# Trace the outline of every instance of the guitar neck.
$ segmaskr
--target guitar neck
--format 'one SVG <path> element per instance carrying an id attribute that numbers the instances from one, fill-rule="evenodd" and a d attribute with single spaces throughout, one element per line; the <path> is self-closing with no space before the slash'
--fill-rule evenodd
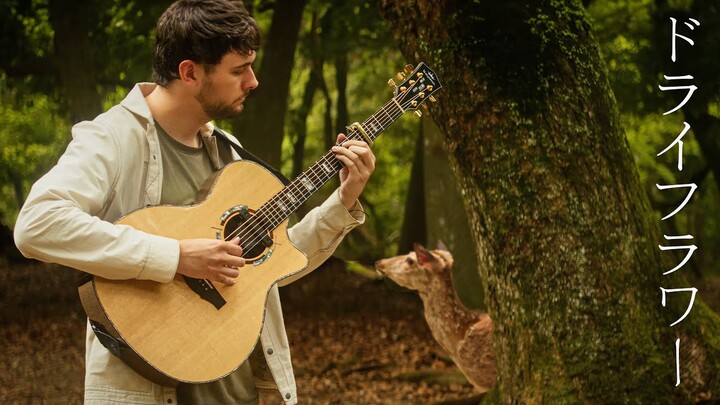
<path id="1" fill-rule="evenodd" d="M 259 208 L 248 222 L 243 222 L 240 228 L 231 235 L 241 234 L 247 237 L 241 243 L 244 250 L 248 251 L 258 243 L 267 242 L 267 235 L 281 224 L 317 191 L 343 168 L 343 164 L 337 159 L 331 150 L 327 153 Z M 431 95 L 442 87 L 434 72 L 422 62 L 413 71 L 411 66 L 406 66 L 407 78 L 400 72 L 397 77 L 404 80 L 397 86 L 392 79 L 388 83 L 395 86 L 394 97 L 362 123 L 354 123 L 347 128 L 347 140 L 361 140 L 371 144 L 386 129 L 407 111 L 415 111 L 419 115 L 418 107 L 427 99 L 436 101 Z"/>
<path id="2" fill-rule="evenodd" d="M 338 173 L 343 167 L 342 163 L 337 159 L 332 151 L 328 152 L 274 196 L 255 213 L 255 217 L 263 220 L 265 229 L 273 230 L 293 213 L 319 189 Z M 392 99 L 357 127 L 355 125 L 348 127 L 347 140 L 373 141 L 386 129 L 402 115 L 404 111 L 394 98 Z"/>

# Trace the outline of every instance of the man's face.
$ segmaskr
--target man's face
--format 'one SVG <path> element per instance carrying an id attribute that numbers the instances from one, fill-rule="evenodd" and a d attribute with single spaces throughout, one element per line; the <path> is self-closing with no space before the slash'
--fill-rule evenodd
<path id="1" fill-rule="evenodd" d="M 205 67 L 205 73 L 199 94 L 195 98 L 210 119 L 227 119 L 237 117 L 244 108 L 243 104 L 250 91 L 257 87 L 258 83 L 251 65 L 256 56 L 254 50 L 249 56 L 242 56 L 232 52 L 226 53 L 218 64 L 210 68 Z"/>

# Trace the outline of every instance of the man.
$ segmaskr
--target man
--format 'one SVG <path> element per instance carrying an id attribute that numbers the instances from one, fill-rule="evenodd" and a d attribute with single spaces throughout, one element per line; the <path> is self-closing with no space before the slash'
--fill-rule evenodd
<path id="1" fill-rule="evenodd" d="M 238 239 L 227 241 L 211 239 L 175 240 L 112 224 L 120 217 L 145 205 L 193 203 L 197 192 L 211 173 L 238 156 L 208 122 L 238 116 L 250 92 L 258 86 L 252 67 L 259 44 L 258 27 L 242 5 L 225 0 L 180 0 L 169 7 L 158 21 L 153 63 L 153 84 L 139 83 L 122 102 L 90 122 L 82 122 L 73 127 L 73 139 L 58 164 L 34 185 L 17 219 L 14 240 L 25 256 L 62 264 L 109 279 L 144 279 L 166 284 L 178 274 L 232 285 L 245 264 Z M 295 383 L 276 285 L 270 290 L 259 348 L 252 357 L 261 360 L 255 365 L 248 361 L 227 377 L 209 384 L 181 385 L 176 389 L 159 386 L 138 375 L 103 346 L 89 327 L 86 336 L 85 403 L 133 403 L 140 404 L 211 403 L 258 404 L 258 389 L 277 388 L 286 404 L 297 403 Z M 287 232 L 295 245 L 308 254 L 309 272 L 329 257 L 345 234 L 365 220 L 357 200 L 374 168 L 375 156 L 365 143 L 352 140 L 332 149 L 345 168 L 340 172 L 341 186 L 320 206 L 315 208 Z"/>

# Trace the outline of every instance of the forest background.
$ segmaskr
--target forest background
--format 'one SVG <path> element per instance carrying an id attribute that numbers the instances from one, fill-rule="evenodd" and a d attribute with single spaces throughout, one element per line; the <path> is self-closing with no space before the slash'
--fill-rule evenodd
<path id="1" fill-rule="evenodd" d="M 482 116 L 480 96 L 475 100 L 456 87 L 468 79 L 462 66 L 449 66 L 455 48 L 407 51 L 413 35 L 404 35 L 402 27 L 413 26 L 416 32 L 434 27 L 441 13 L 426 15 L 430 2 L 422 2 L 395 15 L 394 2 L 349 0 L 340 3 L 322 0 L 245 1 L 258 21 L 264 35 L 256 66 L 260 86 L 239 119 L 218 124 L 235 134 L 248 149 L 279 168 L 290 179 L 314 162 L 349 123 L 366 119 L 393 95 L 386 82 L 407 63 L 416 64 L 425 53 L 444 61 L 439 71 L 441 82 L 452 83 L 437 93 L 438 103 L 419 119 L 407 113 L 376 142 L 377 170 L 361 201 L 369 215 L 366 224 L 348 237 L 336 254 L 351 268 L 364 274 L 377 259 L 409 251 L 415 241 L 433 246 L 441 239 L 457 257 L 453 275 L 460 297 L 469 307 L 494 312 L 486 299 L 488 264 L 482 261 L 483 245 L 479 243 L 466 183 L 459 180 L 464 165 L 453 158 L 459 137 L 448 132 L 453 114 L 437 113 L 444 103 L 459 103 Z M 590 39 L 602 55 L 600 80 L 607 78 L 642 191 L 650 207 L 647 220 L 655 222 L 664 235 L 692 235 L 697 249 L 679 273 L 717 312 L 720 269 L 720 104 L 717 73 L 720 67 L 719 13 L 713 2 L 694 0 L 588 1 L 567 3 L 569 9 L 582 12 L 592 30 Z M 0 217 L 4 263 L 8 269 L 26 265 L 12 245 L 11 234 L 17 212 L 34 181 L 53 165 L 70 140 L 70 126 L 81 120 L 90 119 L 120 101 L 136 82 L 150 80 L 154 23 L 169 1 L 114 1 L 2 0 L 0 8 Z M 663 115 L 682 100 L 681 92 L 663 92 L 657 87 L 674 85 L 662 76 L 692 74 L 698 90 L 680 112 Z M 505 6 L 483 8 L 484 14 L 456 14 L 452 17 L 475 27 L 536 3 L 511 1 Z M 681 28 L 692 17 L 701 23 L 692 31 L 682 28 L 683 34 L 694 39 L 693 47 L 678 39 L 680 62 L 670 62 L 671 15 Z M 678 214 L 667 220 L 660 219 L 678 206 L 684 196 L 660 191 L 656 184 L 697 184 L 693 198 Z M 681 132 L 685 121 L 693 125 L 683 139 L 683 170 L 679 170 L 676 148 L 658 156 Z M 9 300 L 17 286 L 5 275 L 0 298 Z M 548 29 L 562 38 L 564 27 L 550 13 Z M 561 8 L 552 2 L 538 2 L 537 9 Z M 710 380 L 717 384 L 717 363 L 711 363 Z M 549 40 L 542 47 L 562 49 L 562 43 Z M 533 69 L 536 55 L 527 54 L 527 69 Z M 666 240 L 647 235 L 657 245 L 670 245 Z M 333 188 L 333 182 L 316 196 L 322 199 Z M 667 360 L 672 360 L 672 342 L 666 342 Z M 625 155 L 617 154 L 617 165 L 627 164 Z M 7 324 L 16 321 L 21 315 L 5 316 Z M 675 251 L 679 263 L 685 255 Z M 654 306 L 661 306 L 659 292 Z"/>

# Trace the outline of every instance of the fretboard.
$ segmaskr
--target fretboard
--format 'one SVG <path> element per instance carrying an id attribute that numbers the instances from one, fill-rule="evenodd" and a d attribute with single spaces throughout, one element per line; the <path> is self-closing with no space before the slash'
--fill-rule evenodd
<path id="1" fill-rule="evenodd" d="M 329 151 L 319 159 L 284 188 L 258 209 L 253 217 L 253 222 L 257 222 L 251 229 L 265 230 L 258 233 L 262 234 L 272 231 L 293 213 L 319 189 L 325 184 L 343 168 L 343 164 L 337 159 L 332 151 Z M 368 138 L 373 141 L 386 129 L 402 115 L 404 111 L 396 100 L 392 99 L 361 124 Z M 366 140 L 360 130 L 348 127 L 346 140 Z"/>

